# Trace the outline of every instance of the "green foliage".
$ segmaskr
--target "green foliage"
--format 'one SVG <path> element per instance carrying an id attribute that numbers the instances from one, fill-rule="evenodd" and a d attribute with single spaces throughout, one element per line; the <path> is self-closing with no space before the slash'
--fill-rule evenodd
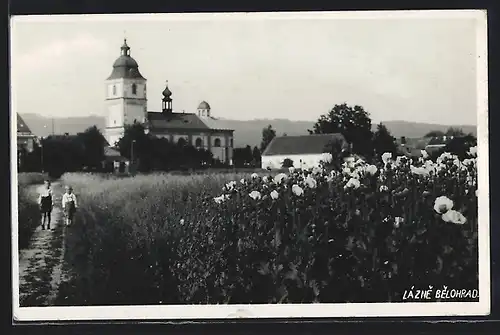
<path id="1" fill-rule="evenodd" d="M 289 158 L 285 158 L 282 163 L 282 168 L 286 168 L 293 167 L 294 165 L 294 161 Z"/>
<path id="2" fill-rule="evenodd" d="M 40 223 L 40 212 L 39 207 L 36 201 L 37 195 L 34 187 L 29 184 L 35 184 L 35 179 L 30 179 L 30 181 L 23 181 L 26 183 L 18 185 L 18 204 L 17 208 L 18 218 L 18 240 L 19 250 L 28 247 L 31 238 L 35 229 Z M 37 177 L 36 183 L 40 182 Z M 43 180 L 39 183 L 43 183 Z"/>
<path id="3" fill-rule="evenodd" d="M 368 112 L 366 112 L 362 106 L 355 105 L 353 108 L 344 103 L 333 107 L 328 114 L 322 115 L 314 125 L 312 130 L 308 130 L 310 134 L 339 133 L 343 134 L 348 143 L 352 144 L 353 153 L 356 153 L 368 157 L 373 155 L 371 139 L 372 141 L 371 120 Z"/>
<path id="4" fill-rule="evenodd" d="M 471 147 L 477 146 L 477 141 L 476 137 L 471 134 L 463 136 L 455 137 L 448 143 L 444 149 L 444 151 L 449 152 L 455 155 L 457 155 L 460 159 L 464 159 L 468 156 L 468 152 Z"/>
<path id="5" fill-rule="evenodd" d="M 104 137 L 100 131 L 96 126 L 88 127 L 83 133 L 78 134 L 77 138 L 82 142 L 83 146 L 83 158 L 84 160 L 83 165 L 90 169 L 95 171 L 101 169 L 101 162 L 105 159 L 104 152 L 104 148 L 106 141 Z"/>
<path id="6" fill-rule="evenodd" d="M 445 133 L 441 131 L 437 130 L 433 131 L 431 131 L 427 133 L 424 137 L 424 138 L 441 137 L 445 135 Z"/>
<path id="7" fill-rule="evenodd" d="M 262 132 L 262 140 L 260 148 L 260 152 L 264 152 L 268 145 L 276 136 L 276 131 L 273 129 L 272 125 L 269 125 L 263 129 Z"/>
<path id="8" fill-rule="evenodd" d="M 146 134 L 143 124 L 136 124 L 126 126 L 124 136 L 116 143 L 121 155 L 130 159 L 134 168 L 140 172 L 163 171 L 167 171 L 179 169 L 198 169 L 206 167 L 214 163 L 211 151 L 202 149 L 198 149 L 181 141 L 174 143 L 165 138 L 159 138 Z"/>
<path id="9" fill-rule="evenodd" d="M 373 302 L 401 301 L 403 292 L 412 286 L 421 287 L 444 285 L 462 288 L 478 288 L 477 223 L 477 169 L 473 161 L 459 163 L 453 158 L 441 157 L 437 163 L 421 163 L 417 173 L 406 159 L 393 160 L 375 167 L 350 159 L 340 170 L 318 169 L 280 174 L 170 176 L 162 174 L 110 180 L 91 175 L 66 174 L 63 181 L 73 184 L 81 205 L 75 225 L 67 237 L 66 261 L 73 266 L 72 292 L 67 303 L 77 304 L 242 303 Z M 464 215 L 467 221 L 464 225 L 447 222 L 433 208 L 435 199 L 443 194 L 453 200 L 455 209 Z"/>
<path id="10" fill-rule="evenodd" d="M 397 148 L 394 137 L 390 133 L 386 126 L 381 123 L 377 125 L 377 129 L 373 136 L 373 145 L 376 155 L 380 157 L 384 152 L 389 152 L 395 155 L 397 151 Z"/>

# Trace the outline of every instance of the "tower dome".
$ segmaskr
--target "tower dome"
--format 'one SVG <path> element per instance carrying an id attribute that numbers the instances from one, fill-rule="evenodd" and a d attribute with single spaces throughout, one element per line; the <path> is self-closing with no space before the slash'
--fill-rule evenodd
<path id="1" fill-rule="evenodd" d="M 209 104 L 205 101 L 203 101 L 199 104 L 198 109 L 201 110 L 210 110 L 211 108 Z"/>
<path id="2" fill-rule="evenodd" d="M 113 70 L 111 74 L 107 79 L 108 80 L 124 78 L 129 79 L 146 79 L 140 74 L 138 67 L 138 63 L 130 55 L 130 48 L 127 43 L 126 39 L 124 39 L 124 43 L 121 47 L 121 54 L 115 61 L 113 65 Z"/>
<path id="3" fill-rule="evenodd" d="M 162 93 L 163 97 L 166 98 L 170 98 L 172 96 L 172 92 L 169 90 L 168 85 L 168 80 L 166 83 L 166 86 L 163 92 Z"/>

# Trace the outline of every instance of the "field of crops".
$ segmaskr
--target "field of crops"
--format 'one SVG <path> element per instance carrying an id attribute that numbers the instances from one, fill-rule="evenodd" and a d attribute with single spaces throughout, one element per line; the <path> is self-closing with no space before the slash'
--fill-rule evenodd
<path id="1" fill-rule="evenodd" d="M 80 204 L 75 225 L 67 230 L 65 260 L 72 279 L 62 289 L 63 303 L 73 305 L 122 304 L 171 304 L 357 302 L 401 301 L 404 290 L 432 285 L 475 289 L 478 283 L 477 224 L 477 173 L 475 153 L 472 148 L 469 159 L 462 160 L 445 153 L 435 162 L 423 158 L 413 162 L 385 154 L 378 165 L 371 165 L 354 158 L 346 161 L 340 170 L 331 170 L 327 165 L 307 171 L 292 170 L 287 173 L 217 174 L 187 176 L 151 175 L 117 179 L 87 174 L 65 174 L 62 183 L 73 185 Z M 325 163 L 332 159 L 325 154 Z"/>

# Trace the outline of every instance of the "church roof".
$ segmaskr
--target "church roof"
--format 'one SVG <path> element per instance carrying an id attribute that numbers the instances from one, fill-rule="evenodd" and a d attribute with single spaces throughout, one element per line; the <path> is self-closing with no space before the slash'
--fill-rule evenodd
<path id="1" fill-rule="evenodd" d="M 345 139 L 343 135 L 339 133 L 333 134 L 317 134 L 297 136 L 287 136 L 275 137 L 268 145 L 262 154 L 263 156 L 284 155 L 316 154 L 320 154 L 324 152 L 327 145 L 333 141 L 341 141 L 345 144 Z"/>
<path id="2" fill-rule="evenodd" d="M 17 114 L 17 131 L 18 135 L 32 135 L 34 136 L 27 124 L 25 122 L 19 114 Z"/>
<path id="3" fill-rule="evenodd" d="M 160 112 L 154 112 L 148 111 L 148 122 L 150 130 L 154 131 L 157 130 L 182 129 L 187 129 L 208 130 L 212 129 L 223 130 L 232 130 L 225 127 L 223 123 L 214 118 L 201 118 L 197 115 L 193 113 L 172 113 L 167 116 Z"/>

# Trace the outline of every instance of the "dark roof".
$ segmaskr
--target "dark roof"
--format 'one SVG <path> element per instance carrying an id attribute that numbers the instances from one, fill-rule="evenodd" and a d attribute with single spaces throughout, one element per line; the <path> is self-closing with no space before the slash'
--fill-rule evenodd
<path id="1" fill-rule="evenodd" d="M 25 122 L 19 114 L 17 114 L 17 131 L 18 135 L 32 135 L 34 136 L 27 124 Z"/>
<path id="2" fill-rule="evenodd" d="M 333 134 L 318 134 L 298 136 L 287 136 L 275 137 L 269 144 L 262 154 L 263 156 L 280 155 L 309 154 L 317 154 L 325 152 L 326 146 L 333 141 L 342 141 L 343 146 L 346 143 L 343 135 L 339 133 Z"/>
<path id="3" fill-rule="evenodd" d="M 172 113 L 167 116 L 160 112 L 148 112 L 148 118 L 147 122 L 150 130 L 154 132 L 156 130 L 183 129 L 191 129 L 208 130 L 212 129 L 225 130 L 231 130 L 224 127 L 224 125 L 214 118 L 201 118 L 193 113 Z"/>
<path id="4" fill-rule="evenodd" d="M 205 101 L 203 101 L 199 104 L 198 109 L 211 109 L 210 105 Z"/>

